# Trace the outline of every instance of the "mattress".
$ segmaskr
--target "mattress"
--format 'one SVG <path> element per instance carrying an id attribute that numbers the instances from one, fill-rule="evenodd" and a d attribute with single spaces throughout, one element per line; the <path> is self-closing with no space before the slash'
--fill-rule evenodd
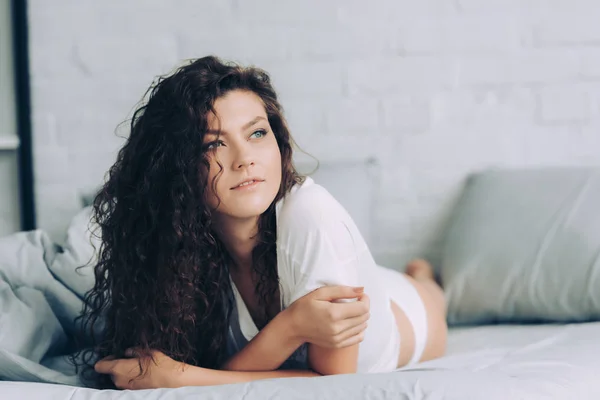
<path id="1" fill-rule="evenodd" d="M 224 400 L 242 398 L 246 400 L 279 398 L 290 399 L 435 399 L 600 399 L 600 360 L 600 322 L 595 323 L 534 325 L 508 325 L 450 328 L 447 353 L 444 357 L 387 373 L 346 375 L 311 378 L 292 378 L 257 381 L 249 383 L 208 387 L 191 387 L 134 391 L 95 390 L 64 385 L 22 382 L 0 382 L 0 399 L 36 398 L 64 400 L 103 399 L 170 399 L 193 398 Z"/>

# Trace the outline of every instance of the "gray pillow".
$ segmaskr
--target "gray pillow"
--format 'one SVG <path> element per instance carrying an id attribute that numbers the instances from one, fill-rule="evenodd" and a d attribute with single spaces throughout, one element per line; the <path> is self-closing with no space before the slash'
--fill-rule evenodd
<path id="1" fill-rule="evenodd" d="M 600 168 L 571 168 L 570 167 L 520 170 L 492 170 L 470 176 L 444 239 L 440 276 L 448 301 L 448 323 L 453 324 L 477 324 L 499 322 L 574 322 L 600 319 Z"/>

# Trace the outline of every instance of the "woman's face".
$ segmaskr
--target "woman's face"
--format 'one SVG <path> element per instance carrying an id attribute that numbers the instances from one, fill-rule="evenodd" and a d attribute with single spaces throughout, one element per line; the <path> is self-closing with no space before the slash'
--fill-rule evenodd
<path id="1" fill-rule="evenodd" d="M 282 175 L 281 156 L 277 142 L 269 124 L 263 101 L 254 93 L 249 91 L 235 90 L 216 100 L 213 107 L 215 112 L 208 115 L 208 130 L 204 138 L 204 144 L 210 164 L 207 194 L 207 202 L 210 208 L 222 216 L 240 219 L 256 217 L 265 212 L 273 201 L 280 187 Z M 216 182 L 215 193 L 212 182 L 221 169 L 219 164 L 224 168 Z"/>

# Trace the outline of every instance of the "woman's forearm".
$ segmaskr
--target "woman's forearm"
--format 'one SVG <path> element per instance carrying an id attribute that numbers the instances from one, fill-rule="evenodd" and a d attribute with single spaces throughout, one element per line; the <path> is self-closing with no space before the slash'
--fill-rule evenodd
<path id="1" fill-rule="evenodd" d="M 181 376 L 178 386 L 208 386 L 248 382 L 256 380 L 278 378 L 301 377 L 316 377 L 321 375 L 315 372 L 308 370 L 287 370 L 265 371 L 224 371 L 208 369 L 200 367 L 188 365 Z"/>
<path id="2" fill-rule="evenodd" d="M 244 348 L 229 359 L 222 367 L 222 369 L 233 371 L 270 371 L 275 370 L 281 366 L 285 360 L 291 356 L 295 350 L 303 344 L 302 340 L 295 335 L 290 310 L 286 309 L 275 316 Z"/>

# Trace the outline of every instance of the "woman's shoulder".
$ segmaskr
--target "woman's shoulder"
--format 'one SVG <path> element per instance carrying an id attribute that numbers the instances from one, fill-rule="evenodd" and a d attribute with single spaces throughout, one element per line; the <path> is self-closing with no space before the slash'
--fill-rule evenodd
<path id="1" fill-rule="evenodd" d="M 349 216 L 343 207 L 331 194 L 327 189 L 317 183 L 311 177 L 306 177 L 304 182 L 298 184 L 281 200 L 277 206 L 277 220 L 278 228 L 293 227 L 295 230 L 305 228 L 311 229 L 315 227 L 327 225 L 330 222 L 337 222 L 349 218 Z"/>

